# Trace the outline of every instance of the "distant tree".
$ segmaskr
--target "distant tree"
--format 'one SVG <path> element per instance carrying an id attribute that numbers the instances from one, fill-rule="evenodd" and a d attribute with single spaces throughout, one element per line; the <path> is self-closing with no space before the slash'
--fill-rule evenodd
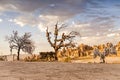
<path id="1" fill-rule="evenodd" d="M 11 35 L 6 37 L 6 39 L 9 43 L 10 51 L 12 55 L 12 50 L 15 49 L 17 50 L 17 60 L 19 60 L 20 51 L 23 50 L 21 51 L 26 52 L 32 54 L 33 50 L 34 52 L 35 47 L 32 40 L 29 38 L 31 38 L 31 34 L 30 33 L 26 33 L 22 36 L 19 36 L 17 31 L 13 31 L 13 35 L 12 33 Z"/>
<path id="2" fill-rule="evenodd" d="M 55 52 L 55 59 L 58 60 L 57 56 L 58 50 L 62 48 L 63 47 L 73 46 L 74 48 L 75 44 L 74 42 L 73 44 L 73 38 L 77 36 L 75 35 L 79 35 L 79 33 L 74 31 L 72 31 L 68 34 L 62 33 L 62 35 L 59 35 L 59 31 L 63 28 L 66 27 L 64 24 L 59 27 L 58 26 L 58 22 L 55 26 L 54 30 L 54 34 L 53 35 L 55 36 L 52 36 L 51 32 L 48 31 L 48 27 L 47 26 L 46 32 L 46 36 L 48 41 L 51 46 L 51 48 L 52 46 Z M 51 37 L 52 37 L 52 38 L 51 39 Z M 61 38 L 60 39 L 60 37 L 61 37 Z"/>

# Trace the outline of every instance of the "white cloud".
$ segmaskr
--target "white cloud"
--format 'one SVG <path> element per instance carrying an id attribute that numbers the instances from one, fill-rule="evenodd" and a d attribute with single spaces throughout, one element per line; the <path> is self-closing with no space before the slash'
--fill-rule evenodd
<path id="1" fill-rule="evenodd" d="M 14 20 L 12 19 L 7 20 L 10 22 L 14 22 Z"/>
<path id="2" fill-rule="evenodd" d="M 39 23 L 38 26 L 39 29 L 43 32 L 45 32 L 45 25 L 43 23 Z"/>
<path id="3" fill-rule="evenodd" d="M 0 23 L 1 22 L 4 20 L 0 19 Z"/>
<path id="4" fill-rule="evenodd" d="M 108 36 L 106 37 L 116 37 L 120 36 L 120 34 L 118 33 L 111 33 L 106 35 Z"/>
<path id="5" fill-rule="evenodd" d="M 18 8 L 14 5 L 9 3 L 7 4 L 0 4 L 0 10 L 1 12 L 8 11 L 12 11 L 10 10 L 14 11 L 18 11 Z"/>
<path id="6" fill-rule="evenodd" d="M 11 22 L 15 22 L 14 23 L 19 25 L 19 26 L 23 27 L 27 25 L 28 25 L 32 27 L 36 27 L 37 26 L 41 31 L 45 31 L 46 27 L 49 27 L 50 30 L 53 30 L 53 27 L 59 19 L 59 16 L 45 15 L 40 15 L 39 17 L 35 17 L 32 15 L 28 15 L 24 16 L 20 16 L 15 19 L 11 19 L 7 21 Z"/>
<path id="7" fill-rule="evenodd" d="M 115 36 L 115 33 L 111 33 L 106 35 L 108 36 L 106 37 L 111 37 Z"/>
<path id="8" fill-rule="evenodd" d="M 14 21 L 12 22 L 14 22 L 22 27 L 26 25 L 26 24 L 21 21 L 20 21 L 16 19 L 14 19 Z"/>
<path id="9" fill-rule="evenodd" d="M 90 45 L 95 45 L 104 44 L 108 42 L 113 42 L 111 43 L 115 44 L 120 40 L 119 37 L 110 37 L 102 36 L 98 37 L 94 36 L 93 37 L 89 37 L 82 39 L 77 40 L 77 41 L 80 45 L 82 43 Z"/>
<path id="10" fill-rule="evenodd" d="M 40 15 L 39 18 L 39 22 L 38 26 L 41 31 L 43 31 L 47 28 L 45 27 L 49 27 L 50 31 L 53 30 L 54 26 L 58 21 L 59 23 L 60 17 L 59 16 L 47 15 Z"/>
<path id="11" fill-rule="evenodd" d="M 96 36 L 100 36 L 100 34 L 101 33 L 97 32 Z"/>
<path id="12" fill-rule="evenodd" d="M 47 21 L 48 19 L 48 21 L 55 20 L 53 21 L 57 20 L 58 21 L 60 17 L 58 16 L 54 16 L 56 15 L 52 16 L 54 15 L 40 15 L 39 18 Z"/>
<path id="13" fill-rule="evenodd" d="M 81 39 L 86 40 L 84 39 L 88 39 L 88 37 L 81 37 Z"/>
<path id="14" fill-rule="evenodd" d="M 89 27 L 91 25 L 87 23 L 79 24 L 75 24 L 75 22 L 73 26 L 77 28 Z"/>
<path id="15" fill-rule="evenodd" d="M 29 15 L 24 15 L 26 16 L 20 16 L 15 19 L 11 20 L 13 19 L 8 20 L 11 22 L 14 22 L 22 27 L 26 26 L 27 25 L 31 26 L 32 27 L 36 26 L 38 24 L 38 20 L 33 16 Z"/>
<path id="16" fill-rule="evenodd" d="M 0 11 L 3 11 L 4 9 L 4 8 L 0 6 Z"/>
<path id="17" fill-rule="evenodd" d="M 12 4 L 9 4 L 6 6 L 12 9 L 17 10 L 17 7 L 16 6 Z"/>

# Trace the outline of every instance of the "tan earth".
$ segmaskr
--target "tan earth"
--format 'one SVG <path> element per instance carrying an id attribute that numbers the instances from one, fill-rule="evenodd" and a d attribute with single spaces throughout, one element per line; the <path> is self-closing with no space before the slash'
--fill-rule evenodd
<path id="1" fill-rule="evenodd" d="M 100 57 L 98 57 L 94 59 L 93 58 L 91 59 L 86 59 L 76 60 L 72 60 L 72 63 L 98 63 L 102 62 L 100 59 Z M 106 63 L 117 64 L 115 63 L 120 63 L 120 57 L 106 57 L 105 59 Z"/>
<path id="2" fill-rule="evenodd" d="M 0 62 L 0 80 L 120 80 L 120 64 L 96 64 L 90 63 L 86 64 L 80 63 L 70 63 L 54 62 Z"/>

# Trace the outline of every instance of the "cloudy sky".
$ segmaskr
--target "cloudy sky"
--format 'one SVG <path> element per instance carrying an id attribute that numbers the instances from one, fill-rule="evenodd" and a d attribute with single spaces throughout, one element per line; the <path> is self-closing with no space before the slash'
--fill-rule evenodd
<path id="1" fill-rule="evenodd" d="M 89 45 L 110 42 L 116 43 L 116 42 L 120 41 L 120 0 L 0 0 L 0 54 L 9 54 L 9 45 L 5 40 L 5 36 L 11 34 L 13 30 L 17 30 L 20 34 L 21 35 L 25 32 L 31 32 L 33 41 L 34 41 L 36 46 L 36 50 L 35 53 L 37 53 L 40 51 L 51 51 L 52 49 L 49 45 L 47 41 L 45 35 L 45 31 L 47 25 L 52 31 L 52 30 L 56 22 L 58 21 L 60 24 L 63 23 L 67 24 L 68 27 L 62 31 L 68 32 L 73 30 L 78 32 L 81 34 L 81 38 L 77 37 L 79 38 L 76 39 L 77 43 L 84 43 Z"/>

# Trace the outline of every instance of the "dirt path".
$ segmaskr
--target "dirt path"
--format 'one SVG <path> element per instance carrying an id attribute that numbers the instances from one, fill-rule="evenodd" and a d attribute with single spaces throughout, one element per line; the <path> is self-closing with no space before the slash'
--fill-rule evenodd
<path id="1" fill-rule="evenodd" d="M 51 62 L 30 62 L 32 63 L 28 62 L 0 62 L 0 80 L 120 80 L 120 65 L 118 64 L 88 64 L 72 63 L 67 63 L 53 62 L 49 63 Z"/>

